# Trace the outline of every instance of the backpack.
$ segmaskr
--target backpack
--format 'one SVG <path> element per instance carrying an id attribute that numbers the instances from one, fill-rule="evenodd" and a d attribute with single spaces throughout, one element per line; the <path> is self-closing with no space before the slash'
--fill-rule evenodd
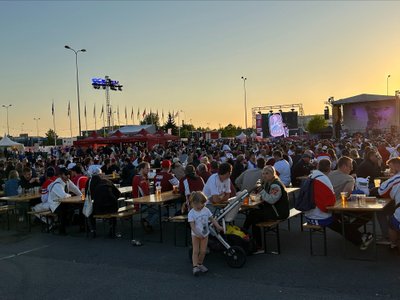
<path id="1" fill-rule="evenodd" d="M 298 210 L 303 212 L 308 211 L 315 208 L 316 206 L 314 199 L 314 193 L 313 184 L 316 178 L 320 177 L 323 175 L 319 175 L 314 178 L 309 177 L 302 182 L 300 187 L 300 191 L 296 198 L 295 199 L 294 207 Z"/>

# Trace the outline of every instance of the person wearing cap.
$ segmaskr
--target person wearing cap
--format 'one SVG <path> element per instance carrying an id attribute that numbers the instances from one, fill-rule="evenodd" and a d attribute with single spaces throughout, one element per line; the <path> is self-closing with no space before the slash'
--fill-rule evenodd
<path id="1" fill-rule="evenodd" d="M 323 148 L 318 148 L 318 156 L 317 154 L 316 158 L 318 162 L 323 159 L 326 159 L 331 160 L 331 158 L 327 151 L 328 149 L 329 148 L 325 145 L 323 146 L 321 147 Z"/>
<path id="2" fill-rule="evenodd" d="M 308 153 L 304 153 L 301 157 L 301 158 L 292 168 L 291 172 L 291 176 L 292 184 L 295 186 L 300 186 L 301 181 L 297 179 L 298 177 L 307 176 L 310 174 L 313 169 L 313 165 L 311 163 L 311 157 Z"/>
<path id="3" fill-rule="evenodd" d="M 49 193 L 48 194 L 48 204 L 51 211 L 57 213 L 59 216 L 60 223 L 59 232 L 61 235 L 65 235 L 66 233 L 67 216 L 70 208 L 69 204 L 61 203 L 60 204 L 59 200 L 71 197 L 70 191 L 77 196 L 81 196 L 82 194 L 78 187 L 69 179 L 69 171 L 65 168 L 59 168 L 59 177 L 53 182 L 48 186 Z"/>
<path id="4" fill-rule="evenodd" d="M 173 163 L 171 166 L 171 171 L 179 181 L 181 179 L 185 176 L 185 170 L 180 161 L 179 158 L 175 157 L 174 159 L 173 157 Z"/>
<path id="5" fill-rule="evenodd" d="M 179 181 L 179 190 L 181 194 L 185 199 L 185 203 L 182 204 L 181 209 L 181 214 L 185 214 L 186 213 L 190 210 L 189 197 L 192 192 L 197 191 L 202 191 L 204 187 L 204 182 L 202 178 L 196 174 L 195 167 L 192 165 L 187 165 L 185 169 L 185 177 L 183 178 Z"/>
<path id="6" fill-rule="evenodd" d="M 166 159 L 162 161 L 161 166 L 161 171 L 157 172 L 156 177 L 155 175 L 154 181 L 156 186 L 161 186 L 161 192 L 164 192 L 173 190 L 173 186 L 175 185 L 179 185 L 179 180 L 170 172 L 171 162 L 171 161 Z"/>

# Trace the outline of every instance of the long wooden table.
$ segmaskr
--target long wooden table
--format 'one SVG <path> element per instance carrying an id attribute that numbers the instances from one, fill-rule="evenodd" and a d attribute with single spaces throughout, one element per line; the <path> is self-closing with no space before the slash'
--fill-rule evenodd
<path id="1" fill-rule="evenodd" d="M 167 191 L 169 192 L 164 192 L 158 195 L 152 194 L 150 195 L 137 198 L 125 199 L 125 202 L 130 203 L 136 204 L 151 205 L 153 206 L 156 205 L 158 206 L 159 222 L 160 238 L 160 242 L 164 241 L 163 240 L 162 225 L 162 214 L 161 210 L 162 206 L 168 202 L 169 202 L 180 199 L 181 195 L 178 193 L 174 193 L 171 191 Z"/>
<path id="2" fill-rule="evenodd" d="M 345 227 L 345 215 L 350 216 L 360 217 L 360 214 L 367 213 L 373 213 L 372 223 L 373 229 L 373 236 L 374 240 L 373 245 L 374 256 L 375 260 L 377 259 L 376 234 L 376 221 L 375 221 L 377 213 L 384 210 L 386 206 L 390 204 L 394 200 L 387 198 L 375 198 L 375 200 L 370 199 L 365 201 L 359 201 L 355 200 L 343 202 L 340 200 L 336 202 L 334 206 L 327 207 L 328 211 L 341 214 L 342 229 L 343 245 L 344 256 L 346 257 L 346 250 Z"/>
<path id="3" fill-rule="evenodd" d="M 27 203 L 31 201 L 32 200 L 39 199 L 41 198 L 41 194 L 39 193 L 33 193 L 35 194 L 30 193 L 28 194 L 24 194 L 13 196 L 5 196 L 0 198 L 1 201 L 14 202 L 23 202 Z"/>

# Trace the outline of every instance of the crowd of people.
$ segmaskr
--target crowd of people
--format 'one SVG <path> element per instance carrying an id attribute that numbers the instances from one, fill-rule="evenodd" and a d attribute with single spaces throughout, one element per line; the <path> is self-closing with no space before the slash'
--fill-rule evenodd
<path id="1" fill-rule="evenodd" d="M 381 136 L 369 140 L 359 134 L 351 138 L 339 140 L 295 139 L 279 139 L 266 142 L 225 140 L 207 141 L 172 142 L 165 146 L 157 146 L 149 150 L 141 143 L 120 146 L 55 148 L 46 156 L 30 152 L 0 162 L 0 185 L 6 196 L 18 195 L 25 190 L 40 187 L 43 198 L 36 203 L 36 209 L 50 208 L 54 212 L 61 211 L 62 225 L 61 233 L 65 233 L 67 209 L 55 205 L 54 199 L 65 197 L 71 193 L 78 195 L 89 192 L 94 200 L 94 211 L 98 213 L 113 212 L 118 209 L 119 192 L 110 181 L 99 174 L 118 174 L 120 186 L 132 186 L 132 198 L 153 194 L 157 187 L 166 192 L 178 187 L 184 201 L 176 213 L 195 215 L 203 210 L 202 204 L 211 211 L 215 203 L 225 202 L 239 191 L 246 189 L 250 191 L 261 181 L 261 187 L 257 190 L 263 202 L 260 206 L 249 213 L 244 223 L 244 229 L 251 230 L 260 248 L 261 244 L 260 233 L 255 224 L 263 220 L 284 219 L 288 216 L 290 207 L 286 188 L 290 186 L 300 186 L 302 177 L 309 176 L 315 179 L 315 208 L 304 214 L 310 223 L 326 226 L 342 234 L 342 224 L 339 218 L 326 209 L 338 200 L 341 192 L 351 193 L 357 190 L 356 177 L 368 178 L 371 195 L 390 196 L 396 203 L 380 213 L 378 219 L 382 234 L 382 242 L 395 249 L 399 245 L 398 233 L 400 229 L 400 210 L 396 207 L 400 201 L 398 190 L 400 186 L 400 145 L 398 140 L 391 136 Z M 360 232 L 361 228 L 372 216 L 360 218 L 345 226 L 345 238 L 362 249 L 366 249 L 374 237 Z M 140 220 L 146 232 L 151 232 L 159 217 L 153 210 L 147 209 L 147 217 Z M 202 241 L 194 240 L 199 258 L 194 260 L 195 274 L 204 269 L 201 265 L 203 258 L 204 246 Z M 393 176 L 378 188 L 374 188 L 374 179 L 389 173 Z M 199 230 L 192 226 L 192 235 L 199 239 Z M 91 220 L 91 229 L 95 234 L 95 222 Z M 205 198 L 198 194 L 194 196 L 193 192 L 202 192 Z M 189 213 L 194 208 L 196 213 Z"/>

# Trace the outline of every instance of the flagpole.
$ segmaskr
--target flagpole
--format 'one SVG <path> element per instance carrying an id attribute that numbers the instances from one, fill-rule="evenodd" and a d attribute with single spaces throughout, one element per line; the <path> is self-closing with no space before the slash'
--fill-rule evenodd
<path id="1" fill-rule="evenodd" d="M 85 116 L 85 122 L 86 132 L 86 136 L 88 136 L 88 132 L 87 121 L 87 116 L 86 105 L 86 101 L 85 104 L 85 108 L 84 112 Z"/>
<path id="2" fill-rule="evenodd" d="M 103 135 L 105 138 L 105 120 L 104 115 L 105 115 L 103 111 Z"/>
<path id="3" fill-rule="evenodd" d="M 95 127 L 95 131 L 97 134 L 97 121 L 96 116 L 95 103 L 94 105 L 94 115 Z"/>
<path id="4" fill-rule="evenodd" d="M 70 127 L 71 139 L 73 135 L 72 132 L 72 123 L 71 112 L 69 116 L 70 122 Z"/>
<path id="5" fill-rule="evenodd" d="M 54 100 L 53 98 L 52 109 L 53 120 L 54 136 L 54 146 L 58 145 L 57 144 L 57 136 L 56 132 L 55 117 L 55 113 Z"/>

